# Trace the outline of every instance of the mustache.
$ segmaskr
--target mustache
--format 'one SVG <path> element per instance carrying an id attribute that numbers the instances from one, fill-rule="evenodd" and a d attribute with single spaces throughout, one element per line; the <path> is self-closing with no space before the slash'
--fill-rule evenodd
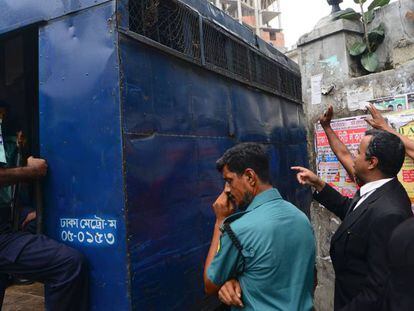
<path id="1" fill-rule="evenodd" d="M 227 196 L 229 201 L 234 204 L 235 202 L 235 197 L 230 193 L 228 193 Z"/>
<path id="2" fill-rule="evenodd" d="M 230 203 L 235 210 L 237 207 L 236 201 L 234 196 L 230 193 L 228 193 L 227 196 Z"/>

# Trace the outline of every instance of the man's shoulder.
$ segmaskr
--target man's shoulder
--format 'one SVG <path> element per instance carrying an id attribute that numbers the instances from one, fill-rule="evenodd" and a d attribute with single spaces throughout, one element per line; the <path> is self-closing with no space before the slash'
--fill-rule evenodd
<path id="1" fill-rule="evenodd" d="M 276 226 L 286 222 L 286 219 L 290 219 L 297 224 L 302 223 L 310 226 L 310 222 L 308 218 L 301 210 L 291 203 L 282 199 L 267 202 L 258 208 L 246 213 L 232 222 L 231 226 L 235 232 L 256 231 L 261 231 L 265 229 L 267 225 Z"/>
<path id="2" fill-rule="evenodd" d="M 375 199 L 375 201 L 370 204 L 374 207 L 372 210 L 373 213 L 379 216 L 384 216 L 394 214 L 406 213 L 411 210 L 411 204 L 410 200 L 406 191 L 400 183 L 396 181 L 391 187 L 387 187 L 382 194 L 382 195 Z"/>

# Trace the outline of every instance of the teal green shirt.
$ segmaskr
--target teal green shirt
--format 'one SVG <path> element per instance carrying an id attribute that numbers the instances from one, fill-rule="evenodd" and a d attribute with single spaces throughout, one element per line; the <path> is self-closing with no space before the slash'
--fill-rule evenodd
<path id="1" fill-rule="evenodd" d="M 260 311 L 273 310 L 291 311 L 312 310 L 313 306 L 312 300 L 315 253 L 315 243 L 313 231 L 310 223 L 305 214 L 292 204 L 283 200 L 277 189 L 271 189 L 258 194 L 240 218 L 236 215 L 229 216 L 229 220 L 235 219 L 230 225 L 241 244 L 246 258 L 244 271 L 240 276 L 242 261 L 237 250 L 226 233 L 222 234 L 218 251 L 207 271 L 208 278 L 217 286 L 221 286 L 228 280 L 236 276 L 240 283 L 242 290 L 242 299 L 245 306 L 244 310 L 256 310 Z M 241 310 L 236 307 L 232 310 Z"/>

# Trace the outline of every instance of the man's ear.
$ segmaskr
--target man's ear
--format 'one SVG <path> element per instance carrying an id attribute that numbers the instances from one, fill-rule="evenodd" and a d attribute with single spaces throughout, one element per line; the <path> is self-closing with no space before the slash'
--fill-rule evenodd
<path id="1" fill-rule="evenodd" d="M 375 157 L 371 157 L 369 161 L 369 164 L 368 169 L 372 170 L 376 168 L 377 168 L 378 164 L 378 158 L 374 156 Z"/>
<path id="2" fill-rule="evenodd" d="M 249 168 L 245 170 L 245 173 L 244 173 L 250 186 L 254 187 L 257 183 L 257 175 L 254 171 L 254 170 Z"/>

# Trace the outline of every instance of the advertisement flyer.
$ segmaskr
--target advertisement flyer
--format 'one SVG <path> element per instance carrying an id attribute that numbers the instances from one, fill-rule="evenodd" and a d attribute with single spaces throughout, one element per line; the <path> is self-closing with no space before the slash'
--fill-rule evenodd
<path id="1" fill-rule="evenodd" d="M 388 114 L 387 117 L 389 124 L 394 128 L 402 135 L 406 136 L 412 140 L 414 140 L 414 110 L 408 110 L 403 113 L 396 113 Z M 406 156 L 405 161 L 401 170 L 398 175 L 399 180 L 402 183 L 408 194 L 412 203 L 412 206 L 414 206 L 414 161 L 410 157 Z"/>
<path id="2" fill-rule="evenodd" d="M 318 175 L 343 195 L 352 197 L 357 189 L 355 183 L 351 180 L 342 166 L 330 148 L 328 139 L 319 123 L 315 127 L 315 142 L 317 157 L 316 156 L 317 171 Z M 332 120 L 331 126 L 339 138 L 347 147 L 350 152 L 355 156 L 360 142 L 365 132 L 369 127 L 364 119 L 371 116 L 364 115 L 355 117 Z M 384 116 L 391 126 L 402 135 L 414 140 L 414 109 L 384 113 Z M 414 207 L 414 161 L 407 156 L 398 177 L 400 182 L 404 185 Z"/>
<path id="3" fill-rule="evenodd" d="M 332 151 L 329 144 L 328 139 L 322 127 L 318 123 L 315 130 L 316 150 L 317 155 L 316 159 L 317 163 L 317 172 L 320 177 L 344 196 L 352 197 L 357 190 L 356 185 L 350 178 Z M 364 119 L 367 116 L 358 116 L 349 118 L 333 120 L 332 119 L 331 126 L 339 138 L 347 147 L 350 152 L 355 155 L 358 149 L 359 144 L 366 131 L 368 126 Z"/>
<path id="4" fill-rule="evenodd" d="M 402 96 L 389 97 L 372 100 L 368 101 L 371 103 L 379 110 L 384 111 L 401 111 L 410 108 L 407 104 L 407 95 L 400 95 Z"/>
<path id="5" fill-rule="evenodd" d="M 371 103 L 379 110 L 385 112 L 401 111 L 409 109 L 414 109 L 414 93 L 410 93 L 393 96 L 384 97 L 373 99 L 373 90 L 370 88 L 366 90 L 362 89 L 351 90 L 347 91 L 347 101 L 348 109 L 352 111 L 361 110 L 365 110 L 367 105 Z"/>

